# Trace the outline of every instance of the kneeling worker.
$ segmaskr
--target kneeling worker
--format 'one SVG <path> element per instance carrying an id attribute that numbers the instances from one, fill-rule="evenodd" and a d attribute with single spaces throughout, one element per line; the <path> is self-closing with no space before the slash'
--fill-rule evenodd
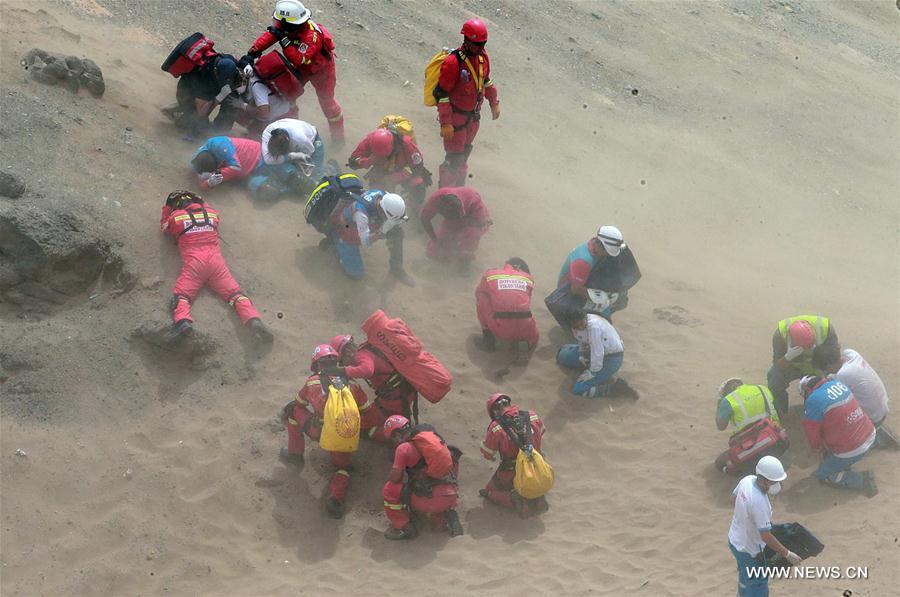
<path id="1" fill-rule="evenodd" d="M 531 310 L 531 301 L 534 285 L 534 280 L 525 261 L 517 257 L 509 258 L 502 268 L 495 268 L 485 271 L 475 292 L 477 316 L 482 329 L 482 337 L 478 347 L 489 352 L 495 350 L 497 339 L 515 343 L 517 354 L 516 361 L 521 364 L 526 362 L 531 351 L 537 346 L 539 334 L 535 320 Z"/>
<path id="2" fill-rule="evenodd" d="M 586 314 L 578 309 L 570 309 L 563 313 L 563 319 L 571 329 L 577 343 L 567 344 L 561 347 L 557 355 L 557 362 L 564 367 L 583 371 L 573 386 L 572 390 L 573 394 L 589 398 L 611 395 L 625 396 L 636 399 L 640 396 L 624 379 L 614 376 L 623 363 L 624 345 L 618 333 L 609 321 L 601 316 L 593 314 Z"/>

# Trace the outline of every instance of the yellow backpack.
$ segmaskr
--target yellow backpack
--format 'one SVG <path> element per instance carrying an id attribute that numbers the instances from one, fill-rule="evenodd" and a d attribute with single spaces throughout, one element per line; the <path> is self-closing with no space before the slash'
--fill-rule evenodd
<path id="1" fill-rule="evenodd" d="M 395 115 L 386 115 L 381 121 L 378 128 L 384 128 L 397 134 L 408 136 L 415 142 L 415 134 L 413 124 L 408 118 L 400 115 Z"/>
<path id="2" fill-rule="evenodd" d="M 518 494 L 527 499 L 533 499 L 541 497 L 550 491 L 554 485 L 555 477 L 553 469 L 543 458 L 537 450 L 532 450 L 530 458 L 524 451 L 520 449 L 515 465 L 514 488 Z"/>
<path id="3" fill-rule="evenodd" d="M 436 106 L 437 102 L 433 94 L 434 90 L 437 86 L 440 75 L 441 66 L 445 58 L 450 54 L 451 50 L 444 48 L 433 56 L 429 61 L 425 70 L 425 77 L 423 98 L 425 106 L 431 107 Z"/>
<path id="4" fill-rule="evenodd" d="M 328 451 L 337 452 L 355 452 L 358 446 L 360 431 L 360 416 L 357 404 L 349 387 L 338 383 L 329 384 L 329 393 L 324 410 L 323 425 L 319 442 L 321 448 Z"/>

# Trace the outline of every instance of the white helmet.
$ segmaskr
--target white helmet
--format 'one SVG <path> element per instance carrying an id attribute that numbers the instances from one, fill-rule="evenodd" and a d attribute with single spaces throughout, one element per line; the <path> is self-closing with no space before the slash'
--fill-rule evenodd
<path id="1" fill-rule="evenodd" d="M 778 458 L 769 455 L 761 458 L 756 465 L 756 474 L 770 481 L 777 482 L 783 481 L 787 476 L 782 464 Z"/>
<path id="2" fill-rule="evenodd" d="M 721 383 L 718 390 L 718 398 L 723 398 L 732 391 L 735 391 L 732 389 L 726 392 L 732 385 L 736 387 L 742 385 L 743 383 L 742 379 L 737 377 L 730 377 Z"/>
<path id="3" fill-rule="evenodd" d="M 382 196 L 380 203 L 382 209 L 387 217 L 388 221 L 394 222 L 395 224 L 404 219 L 405 219 L 405 201 L 400 195 L 393 193 L 387 193 Z"/>
<path id="4" fill-rule="evenodd" d="M 292 25 L 301 25 L 307 22 L 310 17 L 310 12 L 302 3 L 295 0 L 279 0 L 275 5 L 273 19 Z"/>
<path id="5" fill-rule="evenodd" d="M 597 238 L 602 244 L 607 253 L 614 258 L 620 253 L 621 249 L 626 247 L 621 231 L 616 226 L 605 225 L 600 228 L 597 233 Z"/>

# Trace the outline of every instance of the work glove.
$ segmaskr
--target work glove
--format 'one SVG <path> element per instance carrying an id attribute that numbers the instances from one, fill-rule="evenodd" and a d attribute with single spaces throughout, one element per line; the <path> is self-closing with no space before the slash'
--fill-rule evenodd
<path id="1" fill-rule="evenodd" d="M 301 152 L 289 152 L 287 155 L 289 161 L 296 162 L 307 163 L 310 157 L 306 154 Z"/>
<path id="2" fill-rule="evenodd" d="M 211 188 L 217 186 L 223 182 L 224 178 L 221 173 L 216 173 L 211 175 L 207 181 L 208 186 Z"/>
<path id="3" fill-rule="evenodd" d="M 450 123 L 441 125 L 440 134 L 443 140 L 449 140 L 453 137 L 455 133 L 454 126 Z"/>
<path id="4" fill-rule="evenodd" d="M 492 118 L 492 120 L 497 120 L 500 116 L 500 108 L 499 103 L 497 103 L 490 106 L 491 110 Z"/>
<path id="5" fill-rule="evenodd" d="M 591 380 L 596 375 L 589 369 L 587 369 L 578 377 L 577 382 L 587 382 Z"/>
<path id="6" fill-rule="evenodd" d="M 209 179 L 213 174 L 212 172 L 205 172 L 198 174 L 198 178 L 202 181 L 208 181 Z"/>
<path id="7" fill-rule="evenodd" d="M 244 70 L 246 75 L 252 74 L 252 65 L 254 61 L 254 56 L 249 53 L 240 58 L 237 64 L 240 70 Z M 246 67 L 250 67 L 251 71 L 250 73 L 246 73 Z"/>
<path id="8" fill-rule="evenodd" d="M 797 554 L 789 550 L 787 554 L 783 557 L 793 566 L 796 566 L 800 564 L 802 560 Z"/>
<path id="9" fill-rule="evenodd" d="M 804 348 L 800 346 L 792 346 L 788 348 L 784 356 L 787 361 L 793 361 L 800 357 L 804 352 Z"/>

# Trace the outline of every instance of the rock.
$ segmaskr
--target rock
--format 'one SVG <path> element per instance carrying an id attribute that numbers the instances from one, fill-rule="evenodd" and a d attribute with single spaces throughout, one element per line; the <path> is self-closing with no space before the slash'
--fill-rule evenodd
<path id="1" fill-rule="evenodd" d="M 17 198 L 22 196 L 26 190 L 26 185 L 23 180 L 16 175 L 12 173 L 4 171 L 0 171 L 0 195 L 10 198 Z"/>
<path id="2" fill-rule="evenodd" d="M 87 58 L 81 59 L 75 56 L 50 53 L 38 48 L 33 48 L 22 61 L 22 66 L 29 71 L 33 79 L 44 84 L 66 86 L 71 92 L 77 93 L 82 86 L 94 97 L 101 97 L 105 91 L 105 82 L 100 68 L 95 62 Z"/>
<path id="3" fill-rule="evenodd" d="M 21 449 L 16 449 L 15 454 L 16 456 L 23 457 L 27 457 L 27 452 Z"/>

